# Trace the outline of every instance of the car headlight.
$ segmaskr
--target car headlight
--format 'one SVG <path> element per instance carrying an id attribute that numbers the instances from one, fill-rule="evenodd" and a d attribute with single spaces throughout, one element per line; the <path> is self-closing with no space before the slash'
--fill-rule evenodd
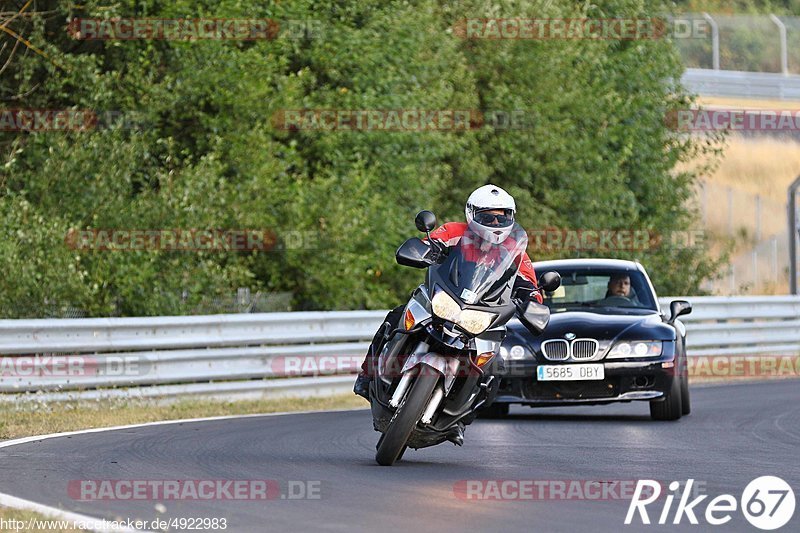
<path id="1" fill-rule="evenodd" d="M 493 313 L 474 310 L 462 310 L 458 303 L 443 290 L 439 289 L 435 293 L 431 301 L 431 307 L 434 314 L 443 319 L 457 324 L 470 333 L 476 335 L 481 333 L 489 327 L 495 316 Z"/>
<path id="2" fill-rule="evenodd" d="M 521 345 L 513 345 L 509 351 L 509 354 L 512 359 L 524 359 L 526 355 L 526 349 Z"/>
<path id="3" fill-rule="evenodd" d="M 614 345 L 606 358 L 622 358 L 657 357 L 661 355 L 663 350 L 663 341 L 621 341 Z"/>

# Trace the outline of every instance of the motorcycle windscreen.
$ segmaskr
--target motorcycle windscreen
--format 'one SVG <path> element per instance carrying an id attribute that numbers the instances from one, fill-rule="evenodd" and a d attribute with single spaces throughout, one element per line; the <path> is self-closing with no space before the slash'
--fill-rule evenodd
<path id="1" fill-rule="evenodd" d="M 496 244 L 482 239 L 474 232 L 468 229 L 455 247 L 451 249 L 449 265 L 450 269 L 450 280 L 453 284 L 457 294 L 466 304 L 475 304 L 488 296 L 492 297 L 506 286 L 513 279 L 526 252 L 528 240 L 526 233 L 518 224 L 514 223 L 511 233 L 502 243 Z"/>

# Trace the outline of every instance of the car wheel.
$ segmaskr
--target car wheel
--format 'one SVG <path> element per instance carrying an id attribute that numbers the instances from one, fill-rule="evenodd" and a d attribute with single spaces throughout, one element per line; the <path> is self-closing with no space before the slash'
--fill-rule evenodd
<path id="1" fill-rule="evenodd" d="M 650 412 L 652 420 L 667 421 L 671 421 L 680 419 L 682 415 L 682 409 L 681 386 L 682 380 L 679 372 L 676 373 L 669 391 L 662 401 L 650 401 Z"/>
<path id="2" fill-rule="evenodd" d="M 493 419 L 502 418 L 506 417 L 509 413 L 510 404 L 506 403 L 494 403 L 488 407 L 481 410 L 479 414 L 479 418 L 489 419 Z"/>

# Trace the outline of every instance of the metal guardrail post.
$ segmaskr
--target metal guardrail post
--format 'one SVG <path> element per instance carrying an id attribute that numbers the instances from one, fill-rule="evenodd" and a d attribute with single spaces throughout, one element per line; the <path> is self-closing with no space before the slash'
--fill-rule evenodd
<path id="1" fill-rule="evenodd" d="M 707 13 L 703 12 L 702 14 L 705 20 L 710 24 L 712 31 L 712 61 L 714 70 L 720 70 L 720 61 L 719 38 L 719 29 L 715 20 Z"/>
<path id="2" fill-rule="evenodd" d="M 790 186 L 788 192 L 788 202 L 787 202 L 789 226 L 788 230 L 789 240 L 790 285 L 790 293 L 794 295 L 798 295 L 797 276 L 797 240 L 800 229 L 798 225 L 796 203 L 796 195 L 799 188 L 800 190 L 800 176 Z"/>
<path id="3" fill-rule="evenodd" d="M 778 17 L 770 13 L 769 18 L 778 26 L 781 45 L 781 70 L 784 75 L 789 75 L 788 64 L 788 59 L 787 36 L 786 28 L 783 22 Z"/>

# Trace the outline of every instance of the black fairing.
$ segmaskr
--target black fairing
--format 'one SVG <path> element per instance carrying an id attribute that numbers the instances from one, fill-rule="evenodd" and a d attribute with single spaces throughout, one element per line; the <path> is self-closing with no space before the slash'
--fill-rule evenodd
<path id="1" fill-rule="evenodd" d="M 457 292 L 457 287 L 453 277 L 458 273 L 453 271 L 457 268 L 457 257 L 452 254 L 441 264 L 432 266 L 428 269 L 426 277 L 426 285 L 429 295 L 433 296 L 434 287 L 444 290 L 464 309 L 471 309 L 491 312 L 497 315 L 489 327 L 491 328 L 498 324 L 504 324 L 511 319 L 516 311 L 516 307 L 511 299 L 515 270 L 511 270 L 501 283 L 497 283 L 487 294 L 485 298 L 473 305 L 465 304 Z"/>

